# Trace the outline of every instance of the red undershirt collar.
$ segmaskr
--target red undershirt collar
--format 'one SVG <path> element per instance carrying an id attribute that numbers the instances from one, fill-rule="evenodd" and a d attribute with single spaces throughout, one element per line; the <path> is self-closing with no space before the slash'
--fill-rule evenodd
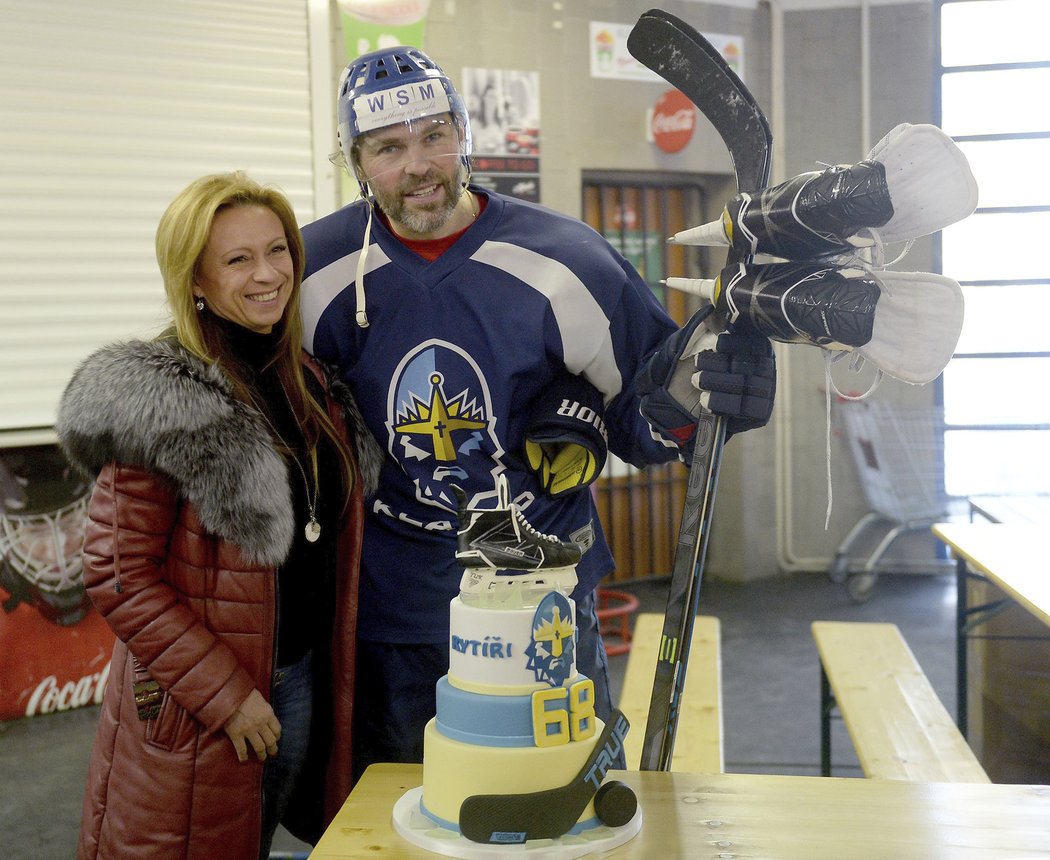
<path id="1" fill-rule="evenodd" d="M 386 214 L 379 210 L 379 216 L 395 237 L 410 250 L 429 262 L 435 261 L 446 251 L 473 225 L 473 221 L 460 231 L 438 239 L 413 240 L 401 236 L 394 231 Z M 478 202 L 478 217 L 484 211 L 488 201 L 487 195 L 475 194 L 475 198 Z"/>

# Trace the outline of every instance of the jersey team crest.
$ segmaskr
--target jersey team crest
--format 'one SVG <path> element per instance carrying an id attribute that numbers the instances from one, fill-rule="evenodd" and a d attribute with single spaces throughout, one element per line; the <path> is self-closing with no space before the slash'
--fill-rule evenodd
<path id="1" fill-rule="evenodd" d="M 503 449 L 496 435 L 490 391 L 477 363 L 462 349 L 445 341 L 434 339 L 422 344 L 405 356 L 395 372 L 388 395 L 387 422 L 388 450 L 415 485 L 417 500 L 455 512 L 458 503 L 451 486 L 480 478 L 482 484 L 494 486 L 496 476 L 505 469 L 502 461 Z"/>

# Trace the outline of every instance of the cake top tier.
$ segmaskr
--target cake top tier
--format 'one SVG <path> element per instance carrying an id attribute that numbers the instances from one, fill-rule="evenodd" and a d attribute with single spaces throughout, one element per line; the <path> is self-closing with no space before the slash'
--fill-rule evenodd
<path id="1" fill-rule="evenodd" d="M 577 637 L 574 602 L 559 591 L 553 589 L 541 597 L 535 606 L 509 607 L 472 606 L 460 596 L 453 600 L 450 609 L 450 683 L 461 689 L 493 695 L 516 695 L 545 686 L 553 687 L 562 686 L 575 675 L 575 660 Z"/>

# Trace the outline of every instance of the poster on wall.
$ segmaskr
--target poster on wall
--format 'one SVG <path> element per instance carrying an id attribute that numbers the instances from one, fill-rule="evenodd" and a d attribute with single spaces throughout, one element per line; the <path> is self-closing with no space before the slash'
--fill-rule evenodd
<path id="1" fill-rule="evenodd" d="M 99 703 L 106 684 L 114 635 L 84 593 L 81 552 L 91 483 L 73 471 L 55 445 L 0 450 L 0 721 L 49 713 Z"/>
<path id="2" fill-rule="evenodd" d="M 478 68 L 464 68 L 460 87 L 470 118 L 473 140 L 472 181 L 482 187 L 533 202 L 539 202 L 540 194 L 539 170 L 540 140 L 539 72 Z"/>
<path id="3" fill-rule="evenodd" d="M 407 45 L 422 48 L 426 16 L 431 0 L 337 0 L 341 15 L 341 23 L 348 62 L 360 55 L 379 49 Z"/>
<path id="4" fill-rule="evenodd" d="M 592 77 L 647 81 L 665 83 L 662 78 L 636 60 L 627 49 L 627 38 L 635 25 L 590 21 L 590 72 Z M 719 51 L 727 63 L 740 78 L 744 80 L 744 40 L 742 36 L 703 32 L 703 36 Z"/>

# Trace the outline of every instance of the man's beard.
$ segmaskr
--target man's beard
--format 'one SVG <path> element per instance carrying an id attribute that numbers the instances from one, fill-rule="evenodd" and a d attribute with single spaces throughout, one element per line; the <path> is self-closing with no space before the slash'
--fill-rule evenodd
<path id="1" fill-rule="evenodd" d="M 451 218 L 462 193 L 462 170 L 458 168 L 453 176 L 444 178 L 428 174 L 422 181 L 414 181 L 410 187 L 401 187 L 390 193 L 373 190 L 377 202 L 388 218 L 417 235 L 426 235 L 439 231 Z M 444 190 L 444 199 L 425 208 L 411 207 L 407 204 L 404 195 L 418 189 L 436 183 Z"/>

